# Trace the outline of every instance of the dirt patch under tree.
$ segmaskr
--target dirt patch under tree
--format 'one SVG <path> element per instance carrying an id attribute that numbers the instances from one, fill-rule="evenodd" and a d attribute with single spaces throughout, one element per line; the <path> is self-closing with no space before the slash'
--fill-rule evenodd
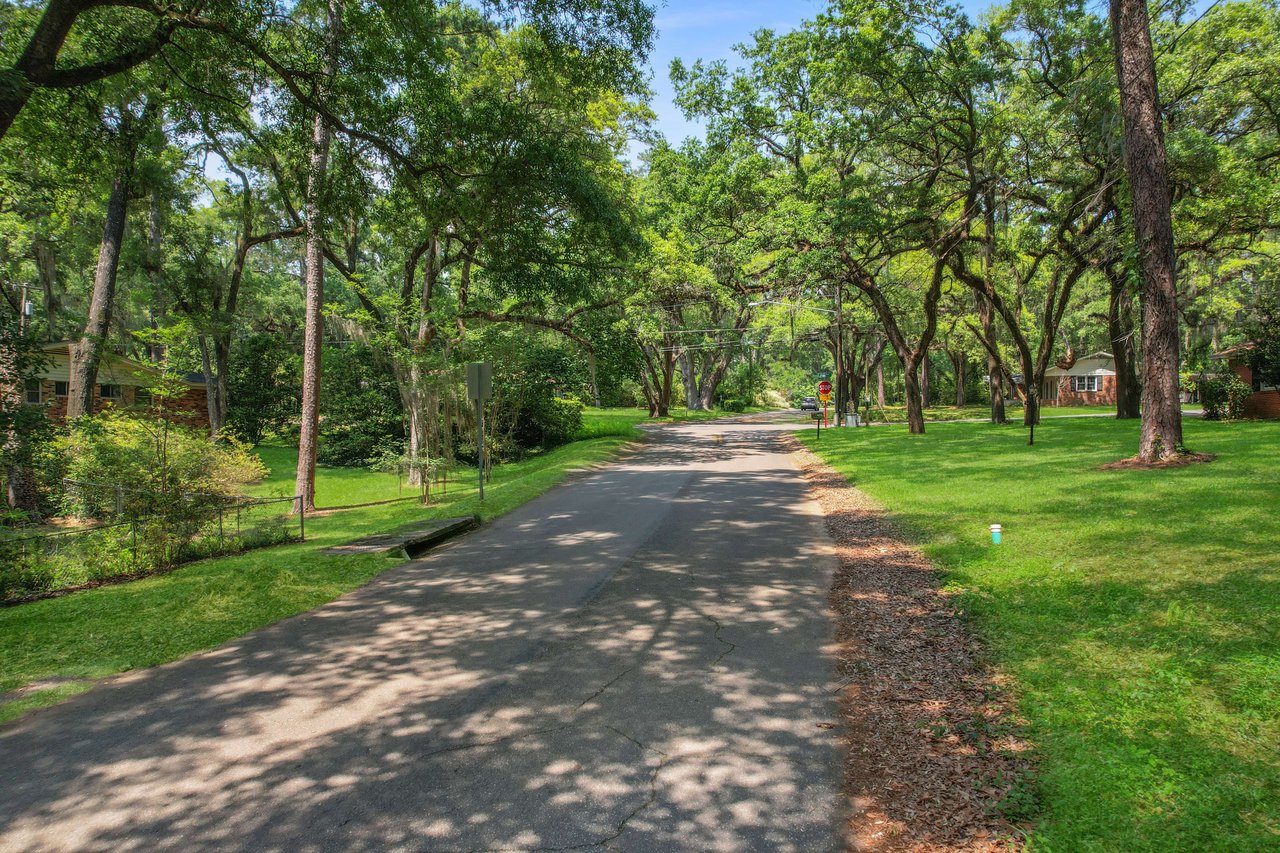
<path id="1" fill-rule="evenodd" d="M 1146 461 L 1133 457 L 1104 464 L 1097 467 L 1100 471 L 1123 470 L 1137 470 L 1160 469 L 1212 462 L 1218 457 L 1214 454 L 1191 452 L 1183 452 L 1172 457 L 1155 461 Z"/>

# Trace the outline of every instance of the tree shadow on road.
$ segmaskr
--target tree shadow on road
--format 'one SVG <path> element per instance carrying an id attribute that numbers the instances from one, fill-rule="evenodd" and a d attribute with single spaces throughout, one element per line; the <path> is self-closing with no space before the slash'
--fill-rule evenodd
<path id="1" fill-rule="evenodd" d="M 825 604 L 832 563 L 802 481 L 768 434 L 705 428 L 677 447 L 658 444 L 569 488 L 585 490 L 575 502 L 564 489 L 316 611 L 276 624 L 207 654 L 127 677 L 0 732 L 0 786 L 5 790 L 0 845 L 42 849 L 284 849 L 408 847 L 417 850 L 560 849 L 606 845 L 705 850 L 822 850 L 838 847 L 839 760 L 830 662 L 821 651 L 832 635 Z"/>

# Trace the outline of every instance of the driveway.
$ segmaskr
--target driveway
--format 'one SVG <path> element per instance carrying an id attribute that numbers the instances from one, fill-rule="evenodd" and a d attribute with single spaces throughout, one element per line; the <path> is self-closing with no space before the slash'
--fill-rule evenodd
<path id="1" fill-rule="evenodd" d="M 826 596 L 834 560 L 822 520 L 779 436 L 789 426 L 766 418 L 756 423 L 702 423 L 659 428 L 643 448 L 618 462 L 553 490 L 497 521 L 312 612 L 269 626 L 210 652 L 113 680 L 84 695 L 0 729 L 0 850 L 416 850 L 822 851 L 840 848 L 840 752 L 833 697 Z"/>

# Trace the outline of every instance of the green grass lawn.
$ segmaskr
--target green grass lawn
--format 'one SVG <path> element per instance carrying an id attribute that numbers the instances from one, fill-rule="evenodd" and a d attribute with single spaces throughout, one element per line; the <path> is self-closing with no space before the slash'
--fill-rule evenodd
<path id="1" fill-rule="evenodd" d="M 362 468 L 349 468 L 317 466 L 316 485 L 316 506 L 320 508 L 357 505 L 414 496 L 418 489 L 401 482 L 395 473 L 377 472 Z M 260 445 L 254 450 L 270 470 L 266 479 L 247 490 L 251 495 L 263 497 L 285 497 L 294 495 L 297 458 L 297 447 Z M 466 472 L 452 472 L 451 477 L 466 478 Z"/>
<path id="2" fill-rule="evenodd" d="M 338 512 L 307 519 L 308 541 L 189 564 L 165 575 L 0 609 L 0 694 L 37 682 L 50 682 L 50 687 L 0 705 L 0 723 L 35 707 L 45 706 L 91 686 L 87 680 L 174 660 L 219 644 L 255 628 L 320 605 L 360 585 L 399 560 L 380 556 L 320 556 L 319 549 L 423 519 L 478 513 L 487 518 L 500 515 L 546 491 L 570 470 L 609 459 L 628 438 L 609 437 L 580 441 L 517 464 L 497 466 L 481 507 L 471 478 L 451 484 L 445 501 L 427 508 L 410 501 Z M 324 468 L 317 471 L 317 494 L 340 500 L 343 496 L 394 497 L 395 477 L 356 470 Z M 275 478 L 277 464 L 290 460 L 266 448 Z"/>
<path id="3" fill-rule="evenodd" d="M 1083 419 L 1045 423 L 1030 448 L 1023 427 L 943 423 L 916 437 L 897 429 L 841 430 L 824 434 L 818 451 L 861 489 L 884 503 L 943 570 L 946 583 L 963 591 L 965 607 L 1013 685 L 1038 752 L 1041 813 L 1031 839 L 1033 851 L 1280 850 L 1280 464 L 1280 424 L 1260 422 L 1226 424 L 1189 420 L 1184 425 L 1189 448 L 1219 454 L 1211 464 L 1161 470 L 1097 471 L 1095 466 L 1136 452 L 1138 423 Z M 1004 544 L 991 546 L 987 525 L 1004 526 Z"/>

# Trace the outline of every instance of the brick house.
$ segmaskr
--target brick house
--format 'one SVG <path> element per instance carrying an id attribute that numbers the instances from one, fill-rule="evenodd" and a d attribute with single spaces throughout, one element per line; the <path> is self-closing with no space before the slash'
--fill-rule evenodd
<path id="1" fill-rule="evenodd" d="M 1046 370 L 1040 390 L 1041 403 L 1046 406 L 1076 406 L 1115 405 L 1117 400 L 1115 364 L 1113 354 L 1105 352 L 1098 352 L 1079 359 L 1069 367 L 1065 368 L 1055 365 Z"/>
<path id="2" fill-rule="evenodd" d="M 111 408 L 127 408 L 153 403 L 152 390 L 164 378 L 162 372 L 147 364 L 110 353 L 104 353 L 99 367 L 94 395 L 93 413 L 98 413 Z M 27 380 L 23 391 L 26 403 L 46 405 L 49 419 L 60 422 L 65 419 L 70 377 L 69 342 L 56 342 L 43 347 L 48 362 L 37 377 Z M 166 418 L 173 422 L 205 430 L 210 429 L 205 386 L 201 377 L 187 376 L 178 380 L 184 389 L 179 396 L 163 399 L 162 405 Z"/>
<path id="3" fill-rule="evenodd" d="M 1244 417 L 1266 419 L 1280 419 L 1280 387 L 1262 385 L 1260 380 L 1256 379 L 1248 362 L 1248 354 L 1253 348 L 1253 343 L 1245 343 L 1215 354 L 1212 358 L 1227 361 L 1228 366 L 1242 381 L 1253 389 L 1253 393 L 1244 401 Z"/>

